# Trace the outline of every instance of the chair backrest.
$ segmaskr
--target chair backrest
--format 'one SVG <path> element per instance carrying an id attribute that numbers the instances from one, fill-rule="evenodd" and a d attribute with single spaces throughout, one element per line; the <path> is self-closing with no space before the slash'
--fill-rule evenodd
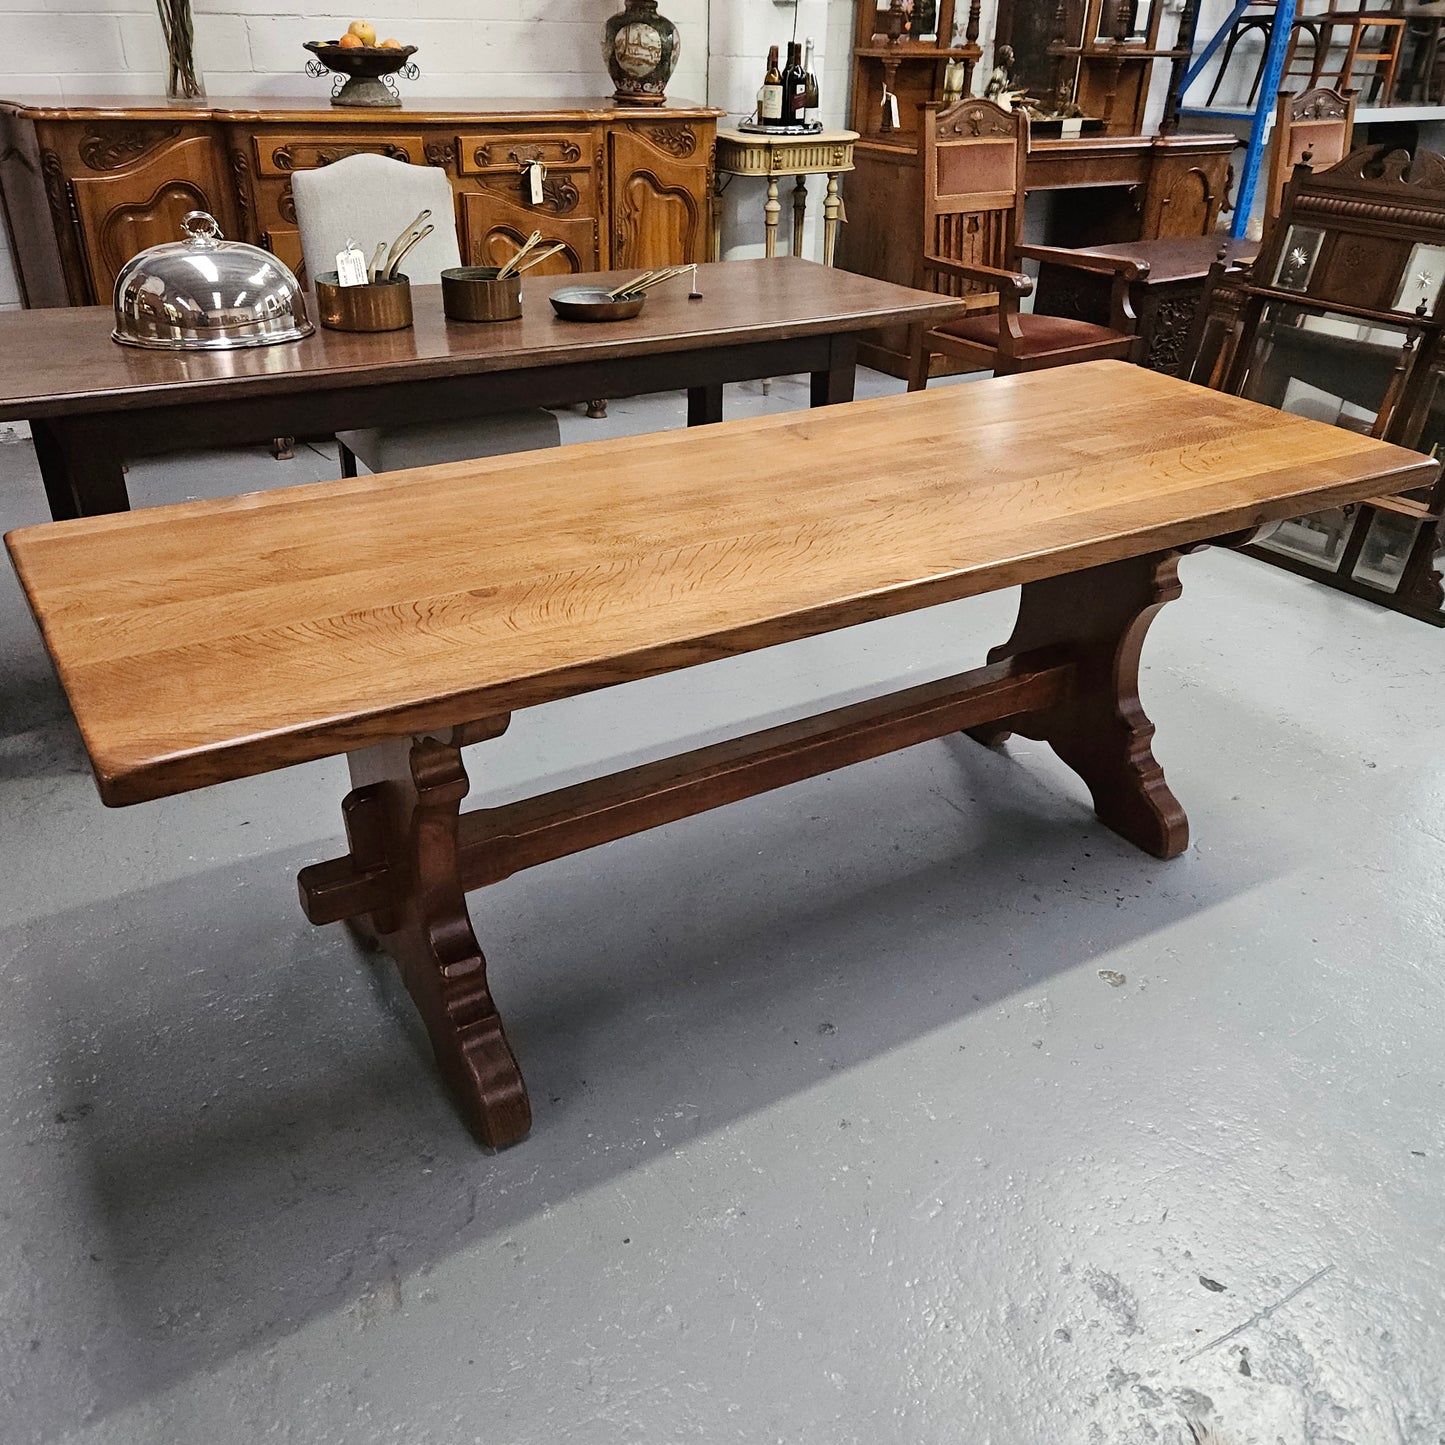
<path id="1" fill-rule="evenodd" d="M 1269 176 L 1266 200 L 1266 223 L 1272 222 L 1280 213 L 1285 190 L 1297 165 L 1307 164 L 1316 172 L 1336 165 L 1352 150 L 1356 92 L 1342 93 L 1325 88 L 1316 88 L 1297 94 L 1281 93 L 1278 97 L 1269 164 Z"/>
<path id="2" fill-rule="evenodd" d="M 1024 176 L 1029 140 L 1029 119 L 1023 110 L 1007 111 L 987 99 L 967 98 L 944 109 L 925 108 L 921 123 L 925 251 L 937 258 L 1013 270 L 1013 250 L 1021 237 L 1025 193 Z M 970 284 L 939 276 L 939 287 L 956 293 Z"/>
<path id="3" fill-rule="evenodd" d="M 423 209 L 430 208 L 434 232 L 410 251 L 400 269 L 417 285 L 439 283 L 441 270 L 460 265 L 453 192 L 445 171 L 361 152 L 316 169 L 294 172 L 291 182 L 307 273 L 310 278 L 336 269 L 335 257 L 352 238 L 369 259 L 379 242 L 390 243 Z"/>
<path id="4" fill-rule="evenodd" d="M 1298 166 L 1285 192 L 1282 210 L 1248 276 L 1232 283 L 1238 301 L 1230 336 L 1217 362 L 1205 357 L 1193 375 L 1196 380 L 1214 379 L 1222 390 L 1271 401 L 1259 388 L 1293 375 L 1315 386 L 1317 378 L 1327 378 L 1321 389 L 1375 414 L 1374 433 L 1409 445 L 1422 424 L 1434 389 L 1433 373 L 1445 355 L 1445 155 L 1377 146 L 1358 150 L 1324 172 Z"/>

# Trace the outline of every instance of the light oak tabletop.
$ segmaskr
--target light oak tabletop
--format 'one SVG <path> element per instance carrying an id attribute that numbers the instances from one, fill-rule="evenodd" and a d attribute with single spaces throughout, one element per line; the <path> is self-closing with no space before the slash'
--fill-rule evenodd
<path id="1" fill-rule="evenodd" d="M 1114 361 L 1096 363 L 797 413 L 20 529 L 6 539 L 67 691 L 108 804 L 125 804 L 358 748 L 386 737 L 456 724 L 838 627 L 1194 541 L 1429 481 L 1436 465 L 1415 453 Z"/>
<path id="2" fill-rule="evenodd" d="M 443 315 L 440 285 L 413 287 L 414 327 L 394 332 L 362 334 L 322 329 L 298 342 L 222 352 L 154 351 L 121 345 L 111 340 L 114 318 L 110 306 L 0 312 L 0 421 L 310 391 L 329 386 L 373 385 L 678 352 L 700 348 L 861 331 L 902 321 L 935 324 L 962 312 L 960 301 L 794 258 L 699 264 L 700 300 L 690 300 L 688 277 L 650 291 L 642 314 L 633 320 L 604 323 L 564 321 L 556 317 L 548 296 L 563 287 L 602 283 L 613 287 L 639 271 L 523 277 L 523 318 L 501 323 L 452 322 Z"/>

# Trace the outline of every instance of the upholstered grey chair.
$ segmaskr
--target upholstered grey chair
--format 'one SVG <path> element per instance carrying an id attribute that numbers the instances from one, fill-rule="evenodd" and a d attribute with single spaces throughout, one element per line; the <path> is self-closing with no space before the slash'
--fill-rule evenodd
<path id="1" fill-rule="evenodd" d="M 452 190 L 444 171 L 368 154 L 356 154 L 321 168 L 294 172 L 292 187 L 307 272 L 312 277 L 335 269 L 335 256 L 353 238 L 369 256 L 379 240 L 392 240 L 423 208 L 430 208 L 435 230 L 408 253 L 402 269 L 414 285 L 438 284 L 442 269 L 461 265 Z M 473 419 L 349 431 L 337 435 L 343 475 L 355 476 L 357 459 L 374 473 L 560 445 L 560 427 L 554 414 L 539 408 Z"/>

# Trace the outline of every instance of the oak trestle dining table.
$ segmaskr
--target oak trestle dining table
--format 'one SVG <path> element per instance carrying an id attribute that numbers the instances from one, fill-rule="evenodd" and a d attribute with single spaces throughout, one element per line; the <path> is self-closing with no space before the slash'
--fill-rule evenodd
<path id="1" fill-rule="evenodd" d="M 322 330 L 298 342 L 219 352 L 147 350 L 113 343 L 110 307 L 54 308 L 0 313 L 0 421 L 23 420 L 30 424 L 52 517 L 56 520 L 128 510 L 124 463 L 136 457 L 204 447 L 251 444 L 288 436 L 329 435 L 342 430 L 443 420 L 685 388 L 690 426 L 722 420 L 724 383 L 809 372 L 813 406 L 852 400 L 859 336 L 883 324 L 933 324 L 961 313 L 958 300 L 795 259 L 699 264 L 697 300 L 686 277 L 652 291 L 637 319 L 605 323 L 563 321 L 554 315 L 548 295 L 566 285 L 618 285 L 636 272 L 523 277 L 523 318 L 498 324 L 447 321 L 438 286 L 413 288 L 414 327 L 382 334 Z"/>
<path id="2" fill-rule="evenodd" d="M 1141 651 L 1153 615 L 1179 594 L 1178 558 L 1204 544 L 1245 540 L 1263 524 L 1429 483 L 1438 464 L 1401 448 L 1118 362 L 1098 362 L 816 410 L 44 525 L 10 533 L 6 541 L 71 703 L 105 803 L 129 805 L 330 756 L 349 756 L 345 853 L 301 870 L 301 903 L 313 923 L 346 921 L 393 956 L 427 1026 L 442 1074 L 475 1136 L 489 1146 L 513 1144 L 530 1130 L 529 1100 L 494 999 L 464 894 L 541 863 L 964 728 L 989 745 L 1014 732 L 1046 741 L 1087 786 L 1100 822 L 1158 859 L 1176 858 L 1188 845 L 1187 819 L 1155 758 L 1137 683 Z M 462 749 L 496 738 L 529 707 L 887 616 L 1021 584 L 1015 632 L 973 670 L 516 802 L 461 811 L 470 784 Z M 888 828 L 887 798 L 866 825 Z"/>

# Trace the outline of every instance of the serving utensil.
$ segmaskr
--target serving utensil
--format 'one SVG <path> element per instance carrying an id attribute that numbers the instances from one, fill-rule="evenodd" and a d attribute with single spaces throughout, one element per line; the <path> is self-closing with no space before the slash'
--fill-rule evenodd
<path id="1" fill-rule="evenodd" d="M 398 277 L 401 262 L 411 249 L 434 231 L 435 227 L 428 223 L 425 227 L 409 236 L 391 261 L 386 272 L 386 279 L 392 280 Z"/>
<path id="2" fill-rule="evenodd" d="M 374 283 L 382 279 L 384 271 L 384 264 L 387 253 L 387 243 L 383 241 L 377 244 L 377 247 L 368 266 L 368 279 Z"/>
<path id="3" fill-rule="evenodd" d="M 393 241 L 387 254 L 383 274 L 387 275 L 392 273 L 399 252 L 405 243 L 430 219 L 432 212 L 430 208 L 424 208 L 414 219 Z"/>
<path id="4" fill-rule="evenodd" d="M 607 292 L 608 298 L 615 301 L 627 299 L 644 293 L 649 289 L 687 273 L 693 269 L 690 264 L 670 267 L 647 271 L 629 281 Z"/>
<path id="5" fill-rule="evenodd" d="M 528 239 L 513 256 L 510 260 L 503 264 L 498 273 L 497 280 L 505 279 L 515 273 L 522 262 L 542 241 L 542 235 L 539 230 L 535 230 Z"/>
<path id="6" fill-rule="evenodd" d="M 566 249 L 566 243 L 557 243 L 546 250 L 535 254 L 522 265 L 515 267 L 513 274 L 523 273 L 547 259 Z"/>

